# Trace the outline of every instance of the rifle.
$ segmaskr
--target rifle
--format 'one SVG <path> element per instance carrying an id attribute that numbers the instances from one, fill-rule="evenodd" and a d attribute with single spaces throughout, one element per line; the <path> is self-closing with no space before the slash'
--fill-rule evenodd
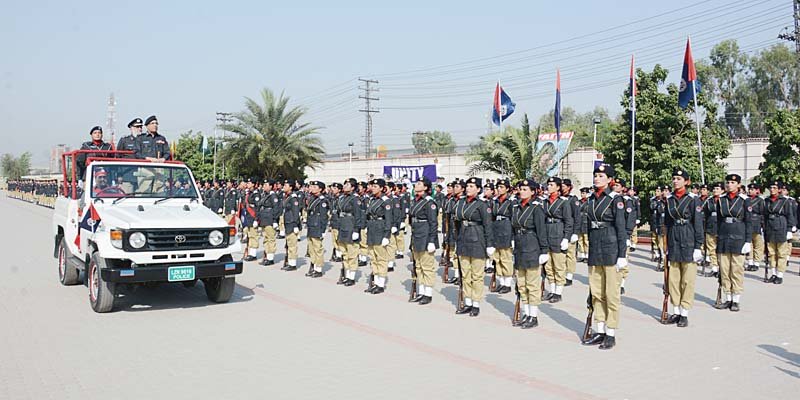
<path id="1" fill-rule="evenodd" d="M 592 300 L 591 287 L 589 289 L 589 293 L 587 297 L 587 302 L 588 314 L 586 318 L 583 334 L 583 341 L 589 340 L 591 332 L 591 327 L 593 315 L 593 304 Z"/>
<path id="2" fill-rule="evenodd" d="M 715 308 L 718 308 L 722 303 L 722 289 L 721 274 L 721 270 L 717 272 L 717 277 L 718 285 L 716 298 L 715 303 Z"/>
<path id="3" fill-rule="evenodd" d="M 769 266 L 769 246 L 765 244 L 765 252 L 766 260 L 764 272 L 764 281 L 766 284 L 769 280 L 768 274 Z M 790 250 L 791 248 L 791 242 L 789 242 Z M 754 260 L 754 262 L 758 262 L 756 261 Z"/>
<path id="4" fill-rule="evenodd" d="M 520 319 L 521 309 L 521 295 L 518 284 L 518 280 L 515 276 L 515 293 L 516 297 L 512 319 L 512 326 L 516 326 Z"/>
<path id="5" fill-rule="evenodd" d="M 456 258 L 457 262 L 457 266 L 459 274 L 458 283 L 459 287 L 457 303 L 457 311 L 464 307 L 464 294 L 463 281 L 464 277 L 460 258 L 457 254 Z"/>
<path id="6" fill-rule="evenodd" d="M 664 244 L 665 249 L 664 250 L 664 281 L 662 289 L 664 296 L 662 304 L 661 315 L 660 320 L 662 324 L 666 323 L 669 316 L 668 308 L 669 302 L 669 291 L 668 287 L 669 283 L 668 253 L 667 245 L 668 241 L 668 231 L 665 225 L 664 235 L 665 239 Z"/>
<path id="7" fill-rule="evenodd" d="M 490 282 L 490 290 L 491 292 L 495 292 L 497 288 L 497 281 L 496 276 L 497 270 L 496 265 L 496 261 L 492 260 L 493 269 Z"/>
<path id="8" fill-rule="evenodd" d="M 449 252 L 448 240 L 449 220 L 448 214 L 445 213 L 443 216 L 443 226 L 442 230 L 443 246 L 442 245 L 443 251 L 442 256 L 439 263 L 440 266 L 445 266 L 445 270 L 447 270 L 447 265 L 449 260 L 444 255 Z M 446 279 L 446 273 L 443 277 L 443 284 Z"/>
<path id="9" fill-rule="evenodd" d="M 282 269 L 286 270 L 288 267 L 288 239 L 285 238 L 285 254 L 284 261 Z"/>
<path id="10" fill-rule="evenodd" d="M 417 295 L 417 278 L 416 265 L 416 261 L 413 250 L 412 250 L 411 254 L 412 264 L 411 287 L 409 294 L 409 301 L 411 302 Z"/>

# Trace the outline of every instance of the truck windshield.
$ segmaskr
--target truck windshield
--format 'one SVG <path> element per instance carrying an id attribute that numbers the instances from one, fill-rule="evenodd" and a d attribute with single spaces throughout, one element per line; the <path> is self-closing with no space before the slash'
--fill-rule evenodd
<path id="1" fill-rule="evenodd" d="M 93 165 L 91 178 L 92 198 L 109 198 L 132 197 L 155 198 L 175 197 L 182 198 L 197 198 L 194 182 L 188 168 L 181 166 L 156 166 L 122 164 L 118 165 Z"/>

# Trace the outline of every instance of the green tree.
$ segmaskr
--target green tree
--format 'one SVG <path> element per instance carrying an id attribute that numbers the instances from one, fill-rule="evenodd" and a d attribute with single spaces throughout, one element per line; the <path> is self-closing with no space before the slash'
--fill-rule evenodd
<path id="1" fill-rule="evenodd" d="M 182 134 L 176 142 L 176 154 L 175 158 L 185 163 L 193 172 L 195 179 L 202 180 L 208 180 L 213 178 L 214 168 L 213 147 L 216 140 L 212 137 L 207 138 L 209 152 L 204 155 L 200 147 L 204 134 L 200 132 L 195 133 L 191 130 Z M 218 178 L 222 177 L 222 164 L 219 157 L 216 170 Z"/>
<path id="2" fill-rule="evenodd" d="M 780 180 L 786 183 L 790 189 L 794 191 L 794 195 L 798 195 L 800 186 L 800 111 L 780 110 L 766 120 L 766 127 L 769 139 L 769 144 L 764 155 L 765 161 L 759 164 L 760 174 L 753 180 L 764 185 L 775 180 Z"/>
<path id="3" fill-rule="evenodd" d="M 635 183 L 643 197 L 652 192 L 657 185 L 670 183 L 673 168 L 679 167 L 689 172 L 696 182 L 701 182 L 695 123 L 690 117 L 695 115 L 692 109 L 681 109 L 678 105 L 678 87 L 673 83 L 666 85 L 666 93 L 658 90 L 664 85 L 668 71 L 657 64 L 651 73 L 637 69 L 637 83 L 638 87 L 636 121 Z M 723 179 L 725 166 L 719 161 L 727 157 L 730 144 L 726 132 L 715 120 L 716 105 L 703 95 L 699 95 L 698 104 L 705 109 L 706 118 L 701 124 L 701 131 L 706 182 Z M 603 138 L 600 146 L 606 162 L 614 166 L 619 176 L 630 183 L 631 149 L 631 113 L 626 112 L 607 136 Z M 630 89 L 626 89 L 620 102 L 624 110 L 630 110 Z M 642 202 L 645 208 L 647 202 Z"/>
<path id="4" fill-rule="evenodd" d="M 470 166 L 468 173 L 472 175 L 482 172 L 492 172 L 517 180 L 528 178 L 532 178 L 540 182 L 546 180 L 548 168 L 553 165 L 552 161 L 555 156 L 555 152 L 546 147 L 536 150 L 538 134 L 532 132 L 528 132 L 524 129 L 508 126 L 501 132 L 493 132 L 480 138 L 480 142 L 472 146 L 466 155 L 466 161 L 474 164 Z"/>
<path id="5" fill-rule="evenodd" d="M 596 117 L 601 121 L 598 127 L 598 142 L 605 132 L 608 132 L 613 124 L 609 116 L 608 110 L 602 107 L 597 107 L 592 111 L 584 113 L 580 113 L 570 107 L 563 107 L 561 114 L 561 131 L 566 132 L 571 131 L 575 133 L 570 144 L 570 149 L 581 147 L 590 147 L 593 145 L 594 129 L 594 121 Z M 546 132 L 555 132 L 554 111 L 551 109 L 548 113 L 541 116 L 539 120 L 539 126 Z"/>
<path id="6" fill-rule="evenodd" d="M 234 123 L 225 125 L 224 129 L 235 135 L 226 139 L 224 148 L 220 153 L 230 171 L 230 176 L 278 177 L 303 178 L 305 167 L 314 167 L 321 163 L 324 150 L 316 128 L 301 120 L 306 113 L 306 108 L 299 106 L 288 108 L 289 98 L 283 95 L 275 96 L 271 90 L 265 88 L 261 92 L 261 104 L 250 98 L 245 99 L 245 111 L 234 114 Z"/>
<path id="7" fill-rule="evenodd" d="M 13 180 L 19 179 L 23 176 L 28 175 L 30 171 L 31 158 L 32 156 L 30 152 L 26 152 L 17 157 L 7 153 L 4 154 L 0 160 L 0 165 L 2 168 L 2 174 L 7 178 Z"/>
<path id="8" fill-rule="evenodd" d="M 455 148 L 455 143 L 450 133 L 441 131 L 418 131 L 412 133 L 412 143 L 415 149 L 415 154 L 450 154 L 454 152 Z"/>

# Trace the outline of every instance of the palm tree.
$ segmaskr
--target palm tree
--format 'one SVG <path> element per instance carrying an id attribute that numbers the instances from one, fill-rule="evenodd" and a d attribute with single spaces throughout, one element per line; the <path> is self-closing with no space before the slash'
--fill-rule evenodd
<path id="1" fill-rule="evenodd" d="M 507 127 L 501 132 L 493 132 L 486 136 L 480 138 L 480 142 L 472 147 L 467 153 L 466 160 L 473 163 L 467 171 L 472 175 L 482 172 L 492 172 L 517 180 L 528 178 L 541 182 L 546 179 L 548 170 L 556 156 L 555 148 L 551 146 L 544 146 L 537 151 L 537 141 L 533 139 L 539 136 L 524 128 Z"/>
<path id="2" fill-rule="evenodd" d="M 224 148 L 221 152 L 222 158 L 233 173 L 241 176 L 303 178 L 305 166 L 315 167 L 321 163 L 324 150 L 318 134 L 318 129 L 305 122 L 299 122 L 306 112 L 306 108 L 298 106 L 288 109 L 289 98 L 282 94 L 276 97 L 272 91 L 266 88 L 261 91 L 262 106 L 253 99 L 246 98 L 245 111 L 234 114 L 234 124 L 223 125 L 223 129 L 235 133 L 234 137 L 225 139 Z"/>

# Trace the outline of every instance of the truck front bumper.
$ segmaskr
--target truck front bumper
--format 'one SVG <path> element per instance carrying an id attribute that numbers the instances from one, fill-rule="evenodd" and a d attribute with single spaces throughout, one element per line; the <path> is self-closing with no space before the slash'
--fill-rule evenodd
<path id="1" fill-rule="evenodd" d="M 243 270 L 243 265 L 242 261 L 227 261 L 223 262 L 201 262 L 191 263 L 167 264 L 139 265 L 133 268 L 105 268 L 101 269 L 101 277 L 105 282 L 124 283 L 165 282 L 169 282 L 169 269 L 172 267 L 194 267 L 194 279 L 216 278 L 241 274 Z M 185 280 L 194 280 L 192 279 L 182 279 Z"/>

